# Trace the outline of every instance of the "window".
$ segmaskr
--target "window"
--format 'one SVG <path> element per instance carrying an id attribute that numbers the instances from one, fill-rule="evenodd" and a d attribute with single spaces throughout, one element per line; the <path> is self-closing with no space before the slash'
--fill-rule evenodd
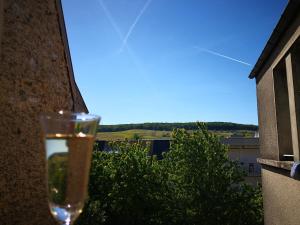
<path id="1" fill-rule="evenodd" d="M 248 175 L 251 175 L 249 176 L 254 175 L 255 171 L 254 168 L 254 163 L 249 163 L 248 171 Z"/>
<path id="2" fill-rule="evenodd" d="M 299 62 L 300 56 L 299 43 L 299 39 L 291 48 L 290 52 L 285 59 L 286 65 L 287 80 L 288 88 L 289 102 L 290 114 L 291 131 L 292 143 L 292 147 L 295 161 L 299 161 L 299 152 L 300 120 L 300 79 L 299 75 L 300 71 L 299 68 L 300 64 Z"/>
<path id="3" fill-rule="evenodd" d="M 289 154 L 293 154 L 292 150 L 291 127 L 290 115 L 289 100 L 288 87 L 287 80 L 286 65 L 284 60 L 281 60 L 275 68 L 274 67 L 273 74 L 274 84 L 275 100 L 276 114 L 277 124 L 279 152 L 279 156 L 281 160 L 285 160 L 284 155 Z"/>
<path id="4" fill-rule="evenodd" d="M 276 66 L 273 71 L 274 84 L 275 100 L 276 113 L 277 125 L 278 137 L 279 155 L 281 160 L 292 160 L 299 161 L 299 151 L 300 129 L 300 69 L 299 71 L 300 63 L 299 64 L 300 56 L 300 40 L 297 40 L 292 46 L 287 53 Z"/>

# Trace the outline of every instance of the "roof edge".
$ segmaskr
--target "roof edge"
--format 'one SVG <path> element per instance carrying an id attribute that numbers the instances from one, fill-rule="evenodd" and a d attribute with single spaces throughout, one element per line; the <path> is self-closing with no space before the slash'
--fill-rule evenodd
<path id="1" fill-rule="evenodd" d="M 273 52 L 274 48 L 277 46 L 285 32 L 288 28 L 289 24 L 292 22 L 299 11 L 300 7 L 300 0 L 289 0 L 289 1 L 280 18 L 269 39 L 268 40 L 257 61 L 250 73 L 248 77 L 248 78 L 252 79 L 257 77 L 259 72 L 261 71 L 267 60 Z"/>

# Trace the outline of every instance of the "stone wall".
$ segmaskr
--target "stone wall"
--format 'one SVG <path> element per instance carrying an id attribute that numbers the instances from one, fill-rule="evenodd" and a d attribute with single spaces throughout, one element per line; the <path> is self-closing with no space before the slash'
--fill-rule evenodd
<path id="1" fill-rule="evenodd" d="M 295 225 L 299 224 L 300 216 L 299 199 L 300 201 L 300 182 L 290 177 L 290 172 L 293 161 L 285 161 L 288 160 L 299 161 L 299 147 L 298 149 L 299 137 L 297 131 L 299 124 L 299 106 L 297 101 L 299 88 L 299 83 L 295 86 L 290 83 L 295 78 L 299 82 L 299 70 L 294 70 L 296 64 L 298 68 L 298 60 L 293 60 L 294 51 L 297 47 L 299 53 L 300 27 L 299 1 L 289 1 L 288 5 L 266 46 L 265 48 L 268 55 L 260 56 L 259 63 L 261 66 L 256 75 L 260 140 L 261 159 L 257 159 L 262 165 L 262 175 L 263 197 L 265 225 Z"/>
<path id="2" fill-rule="evenodd" d="M 0 141 L 1 145 L 0 154 L 0 225 L 10 224 L 14 225 L 21 224 L 28 225 L 41 224 L 45 225 L 54 223 L 48 209 L 46 194 L 45 177 L 45 155 L 42 142 L 41 133 L 38 117 L 41 112 L 62 110 L 75 111 L 87 111 L 87 110 L 76 85 L 73 74 L 60 2 L 55 0 L 0 0 L 0 91 Z"/>
<path id="3" fill-rule="evenodd" d="M 280 169 L 264 165 L 262 171 L 263 198 L 264 210 L 264 215 L 265 225 L 295 225 L 299 224 L 300 214 L 299 201 L 300 203 L 300 185 L 299 181 L 294 180 L 290 178 L 289 173 L 290 171 L 284 169 Z"/>

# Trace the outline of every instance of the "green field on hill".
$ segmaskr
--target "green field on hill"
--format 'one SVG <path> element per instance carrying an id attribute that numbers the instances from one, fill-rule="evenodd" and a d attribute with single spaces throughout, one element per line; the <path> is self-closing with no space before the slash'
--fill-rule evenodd
<path id="1" fill-rule="evenodd" d="M 197 124 L 192 122 L 187 123 L 153 123 L 131 124 L 107 125 L 100 125 L 98 129 L 97 136 L 97 140 L 106 140 L 111 141 L 118 140 L 122 140 L 129 139 L 127 140 L 148 139 L 170 139 L 173 129 L 178 128 L 183 128 L 187 130 L 193 130 L 197 129 Z M 208 122 L 206 124 L 209 130 L 214 133 L 220 137 L 229 137 L 233 135 L 247 137 L 253 137 L 255 132 L 259 128 L 255 125 L 239 124 L 234 123 L 222 122 Z"/>
<path id="2" fill-rule="evenodd" d="M 171 132 L 169 131 L 165 131 L 145 130 L 137 129 L 133 129 L 131 130 L 122 131 L 114 132 L 98 132 L 97 135 L 97 139 L 100 140 L 114 140 L 137 139 L 138 136 L 139 138 L 140 139 L 157 139 L 170 138 Z"/>
<path id="3" fill-rule="evenodd" d="M 122 131 L 114 132 L 98 132 L 96 136 L 97 140 L 105 140 L 109 141 L 122 140 L 129 139 L 127 140 L 138 139 L 169 139 L 171 136 L 172 131 L 163 131 L 149 130 L 133 129 L 131 130 Z M 221 137 L 229 137 L 233 135 L 241 136 L 246 137 L 253 137 L 254 133 L 253 131 L 239 130 L 237 131 L 211 131 L 214 133 L 218 136 Z"/>

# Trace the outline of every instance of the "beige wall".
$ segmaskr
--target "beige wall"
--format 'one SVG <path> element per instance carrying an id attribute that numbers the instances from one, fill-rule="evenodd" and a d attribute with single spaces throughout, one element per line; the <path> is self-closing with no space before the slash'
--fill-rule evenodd
<path id="1" fill-rule="evenodd" d="M 237 148 L 231 147 L 229 153 L 230 158 L 235 159 L 245 158 L 249 158 L 249 160 L 255 159 L 259 157 L 260 155 L 259 149 L 257 145 L 256 149 L 251 146 L 247 147 L 247 146 L 243 148 Z"/>
<path id="2" fill-rule="evenodd" d="M 0 156 L 0 225 L 44 225 L 53 224 L 53 220 L 50 215 L 47 203 L 45 180 L 45 158 L 39 122 L 39 113 L 47 111 L 70 110 L 81 111 L 86 110 L 75 83 L 68 56 L 64 31 L 62 26 L 59 1 L 51 0 L 45 0 L 41 1 L 27 0 L 18 1 L 14 0 L 0 0 L 4 4 L 2 34 L 1 38 L 0 83 L 0 141 L 1 145 Z"/>
<path id="3" fill-rule="evenodd" d="M 253 163 L 254 165 L 254 173 L 245 177 L 245 181 L 250 184 L 255 185 L 257 185 L 257 183 L 261 183 L 260 170 L 260 165 L 257 161 L 257 157 L 258 159 L 260 154 L 259 151 L 259 147 L 257 146 L 239 146 L 241 147 L 235 146 L 231 146 L 229 152 L 229 156 L 232 160 L 236 160 L 244 164 L 242 165 L 241 165 L 244 169 L 246 173 L 248 173 L 249 167 L 249 163 Z"/>
<path id="4" fill-rule="evenodd" d="M 261 157 L 270 159 L 279 160 L 278 136 L 277 135 L 276 113 L 275 108 L 274 93 L 273 84 L 274 86 L 272 70 L 268 70 L 257 85 L 258 112 L 260 139 L 260 143 Z"/>
<path id="5" fill-rule="evenodd" d="M 264 166 L 262 170 L 263 199 L 264 207 L 264 211 L 265 225 L 299 225 L 300 217 L 300 181 L 293 180 L 289 176 L 289 171 L 285 170 L 281 170 L 266 166 Z"/>
<path id="6" fill-rule="evenodd" d="M 2 35 L 2 31 L 3 27 L 2 29 L 3 25 L 3 0 L 0 0 L 0 43 L 1 43 Z M 0 57 L 1 55 L 1 45 L 0 46 Z"/>
<path id="7" fill-rule="evenodd" d="M 284 95 L 280 95 L 285 88 L 277 87 L 275 89 L 277 96 L 277 103 L 274 91 L 274 86 L 273 71 L 286 56 L 290 48 L 295 42 L 299 36 L 300 32 L 300 13 L 294 18 L 290 18 L 288 22 L 288 28 L 282 32 L 280 37 L 278 33 L 275 33 L 280 40 L 268 57 L 263 63 L 263 66 L 256 79 L 257 85 L 258 111 L 260 135 L 260 146 L 262 162 L 264 163 L 262 171 L 262 179 L 264 207 L 265 225 L 296 225 L 300 224 L 300 182 L 293 179 L 289 176 L 290 171 L 282 168 L 289 168 L 281 160 L 285 159 L 281 156 L 285 153 L 291 154 L 291 132 L 286 130 L 290 128 L 285 124 L 290 122 L 290 118 L 288 118 L 286 108 L 282 110 L 282 106 L 288 105 Z M 281 78 L 277 80 L 279 84 L 285 80 Z M 287 18 L 288 14 L 283 16 Z M 275 107 L 278 102 L 279 106 Z M 282 119 L 282 124 L 279 123 Z M 282 74 L 277 75 L 282 76 Z M 273 166 L 268 166 L 268 164 Z"/>

